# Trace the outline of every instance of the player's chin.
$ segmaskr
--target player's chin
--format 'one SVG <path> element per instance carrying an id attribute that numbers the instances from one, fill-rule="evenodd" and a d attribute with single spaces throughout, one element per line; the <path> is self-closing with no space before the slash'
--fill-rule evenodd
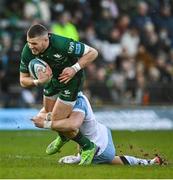
<path id="1" fill-rule="evenodd" d="M 39 51 L 32 50 L 32 54 L 37 55 L 39 54 Z"/>

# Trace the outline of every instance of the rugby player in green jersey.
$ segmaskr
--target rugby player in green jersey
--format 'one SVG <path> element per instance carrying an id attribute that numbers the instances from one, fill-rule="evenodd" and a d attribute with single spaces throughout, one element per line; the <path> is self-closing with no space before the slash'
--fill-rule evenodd
<path id="1" fill-rule="evenodd" d="M 71 113 L 76 101 L 78 94 L 81 90 L 84 77 L 83 76 L 83 69 L 90 63 L 95 60 L 98 55 L 97 50 L 84 44 L 80 42 L 75 41 L 71 39 L 49 33 L 47 29 L 43 25 L 39 24 L 34 24 L 36 25 L 31 26 L 27 32 L 27 42 L 24 47 L 21 55 L 20 70 L 20 83 L 22 87 L 29 87 L 42 85 L 44 86 L 43 99 L 43 107 L 37 116 L 41 116 L 46 113 L 48 114 L 46 122 L 44 126 L 46 128 L 51 128 L 50 126 L 49 120 L 53 121 L 57 121 L 68 117 Z M 85 137 L 77 130 L 73 131 L 65 132 L 60 132 L 57 138 L 50 144 L 46 150 L 47 154 L 53 154 L 59 151 L 62 146 L 67 142 L 69 138 L 77 142 L 83 149 L 84 154 L 83 158 L 87 159 L 86 163 L 87 162 L 91 162 L 87 158 L 92 159 L 96 150 L 96 146 Z M 28 65 L 31 60 L 37 58 L 38 58 L 46 62 L 50 66 L 46 68 L 46 72 L 39 72 L 39 78 L 36 80 L 31 77 L 28 69 Z M 85 160 L 83 160 L 83 164 L 85 164 Z M 52 73 L 51 79 L 49 78 Z"/>

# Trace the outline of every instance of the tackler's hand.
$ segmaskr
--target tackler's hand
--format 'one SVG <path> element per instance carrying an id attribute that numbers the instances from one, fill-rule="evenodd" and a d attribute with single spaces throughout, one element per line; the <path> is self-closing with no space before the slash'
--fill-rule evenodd
<path id="1" fill-rule="evenodd" d="M 31 119 L 32 121 L 35 125 L 36 127 L 40 128 L 44 128 L 44 121 L 45 119 L 43 117 L 39 116 L 35 116 Z"/>

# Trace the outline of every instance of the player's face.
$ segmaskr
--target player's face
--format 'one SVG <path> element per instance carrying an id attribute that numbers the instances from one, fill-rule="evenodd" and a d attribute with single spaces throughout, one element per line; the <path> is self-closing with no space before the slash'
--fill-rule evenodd
<path id="1" fill-rule="evenodd" d="M 49 43 L 48 37 L 46 37 L 42 36 L 44 37 L 39 37 L 31 38 L 27 37 L 27 39 L 28 45 L 34 55 L 37 55 L 43 52 L 44 52 L 44 50 L 48 47 L 48 43 Z"/>

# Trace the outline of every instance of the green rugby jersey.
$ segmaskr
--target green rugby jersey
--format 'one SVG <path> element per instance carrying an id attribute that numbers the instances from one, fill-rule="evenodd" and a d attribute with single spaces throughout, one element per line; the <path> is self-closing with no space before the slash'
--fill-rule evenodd
<path id="1" fill-rule="evenodd" d="M 25 45 L 22 52 L 20 66 L 20 72 L 27 73 L 29 73 L 28 66 L 29 62 L 33 59 L 37 57 L 48 63 L 51 68 L 53 73 L 53 77 L 57 78 L 58 76 L 62 71 L 65 67 L 69 67 L 76 63 L 78 59 L 78 58 L 82 56 L 84 52 L 84 44 L 80 42 L 75 41 L 71 39 L 60 36 L 53 34 L 49 34 L 49 38 L 50 42 L 49 43 L 49 47 L 42 53 L 38 55 L 34 55 L 29 48 L 28 44 Z"/>
<path id="2" fill-rule="evenodd" d="M 39 58 L 48 63 L 52 70 L 53 76 L 51 81 L 53 85 L 53 89 L 58 88 L 63 88 L 69 85 L 76 79 L 76 81 L 81 81 L 81 84 L 84 76 L 83 70 L 80 70 L 67 84 L 67 85 L 63 83 L 60 83 L 58 79 L 59 75 L 65 67 L 69 67 L 76 63 L 78 60 L 83 54 L 85 49 L 85 45 L 83 43 L 75 41 L 72 39 L 67 38 L 53 34 L 49 34 L 49 47 L 42 53 L 38 55 L 34 55 L 30 49 L 27 43 L 26 44 L 23 49 L 21 56 L 20 68 L 20 72 L 25 73 L 29 73 L 28 66 L 30 61 L 35 58 Z M 56 94 L 51 92 L 50 94 L 48 93 L 47 95 L 51 95 Z M 49 86 L 50 88 L 50 83 L 46 85 L 45 86 L 45 87 Z"/>

